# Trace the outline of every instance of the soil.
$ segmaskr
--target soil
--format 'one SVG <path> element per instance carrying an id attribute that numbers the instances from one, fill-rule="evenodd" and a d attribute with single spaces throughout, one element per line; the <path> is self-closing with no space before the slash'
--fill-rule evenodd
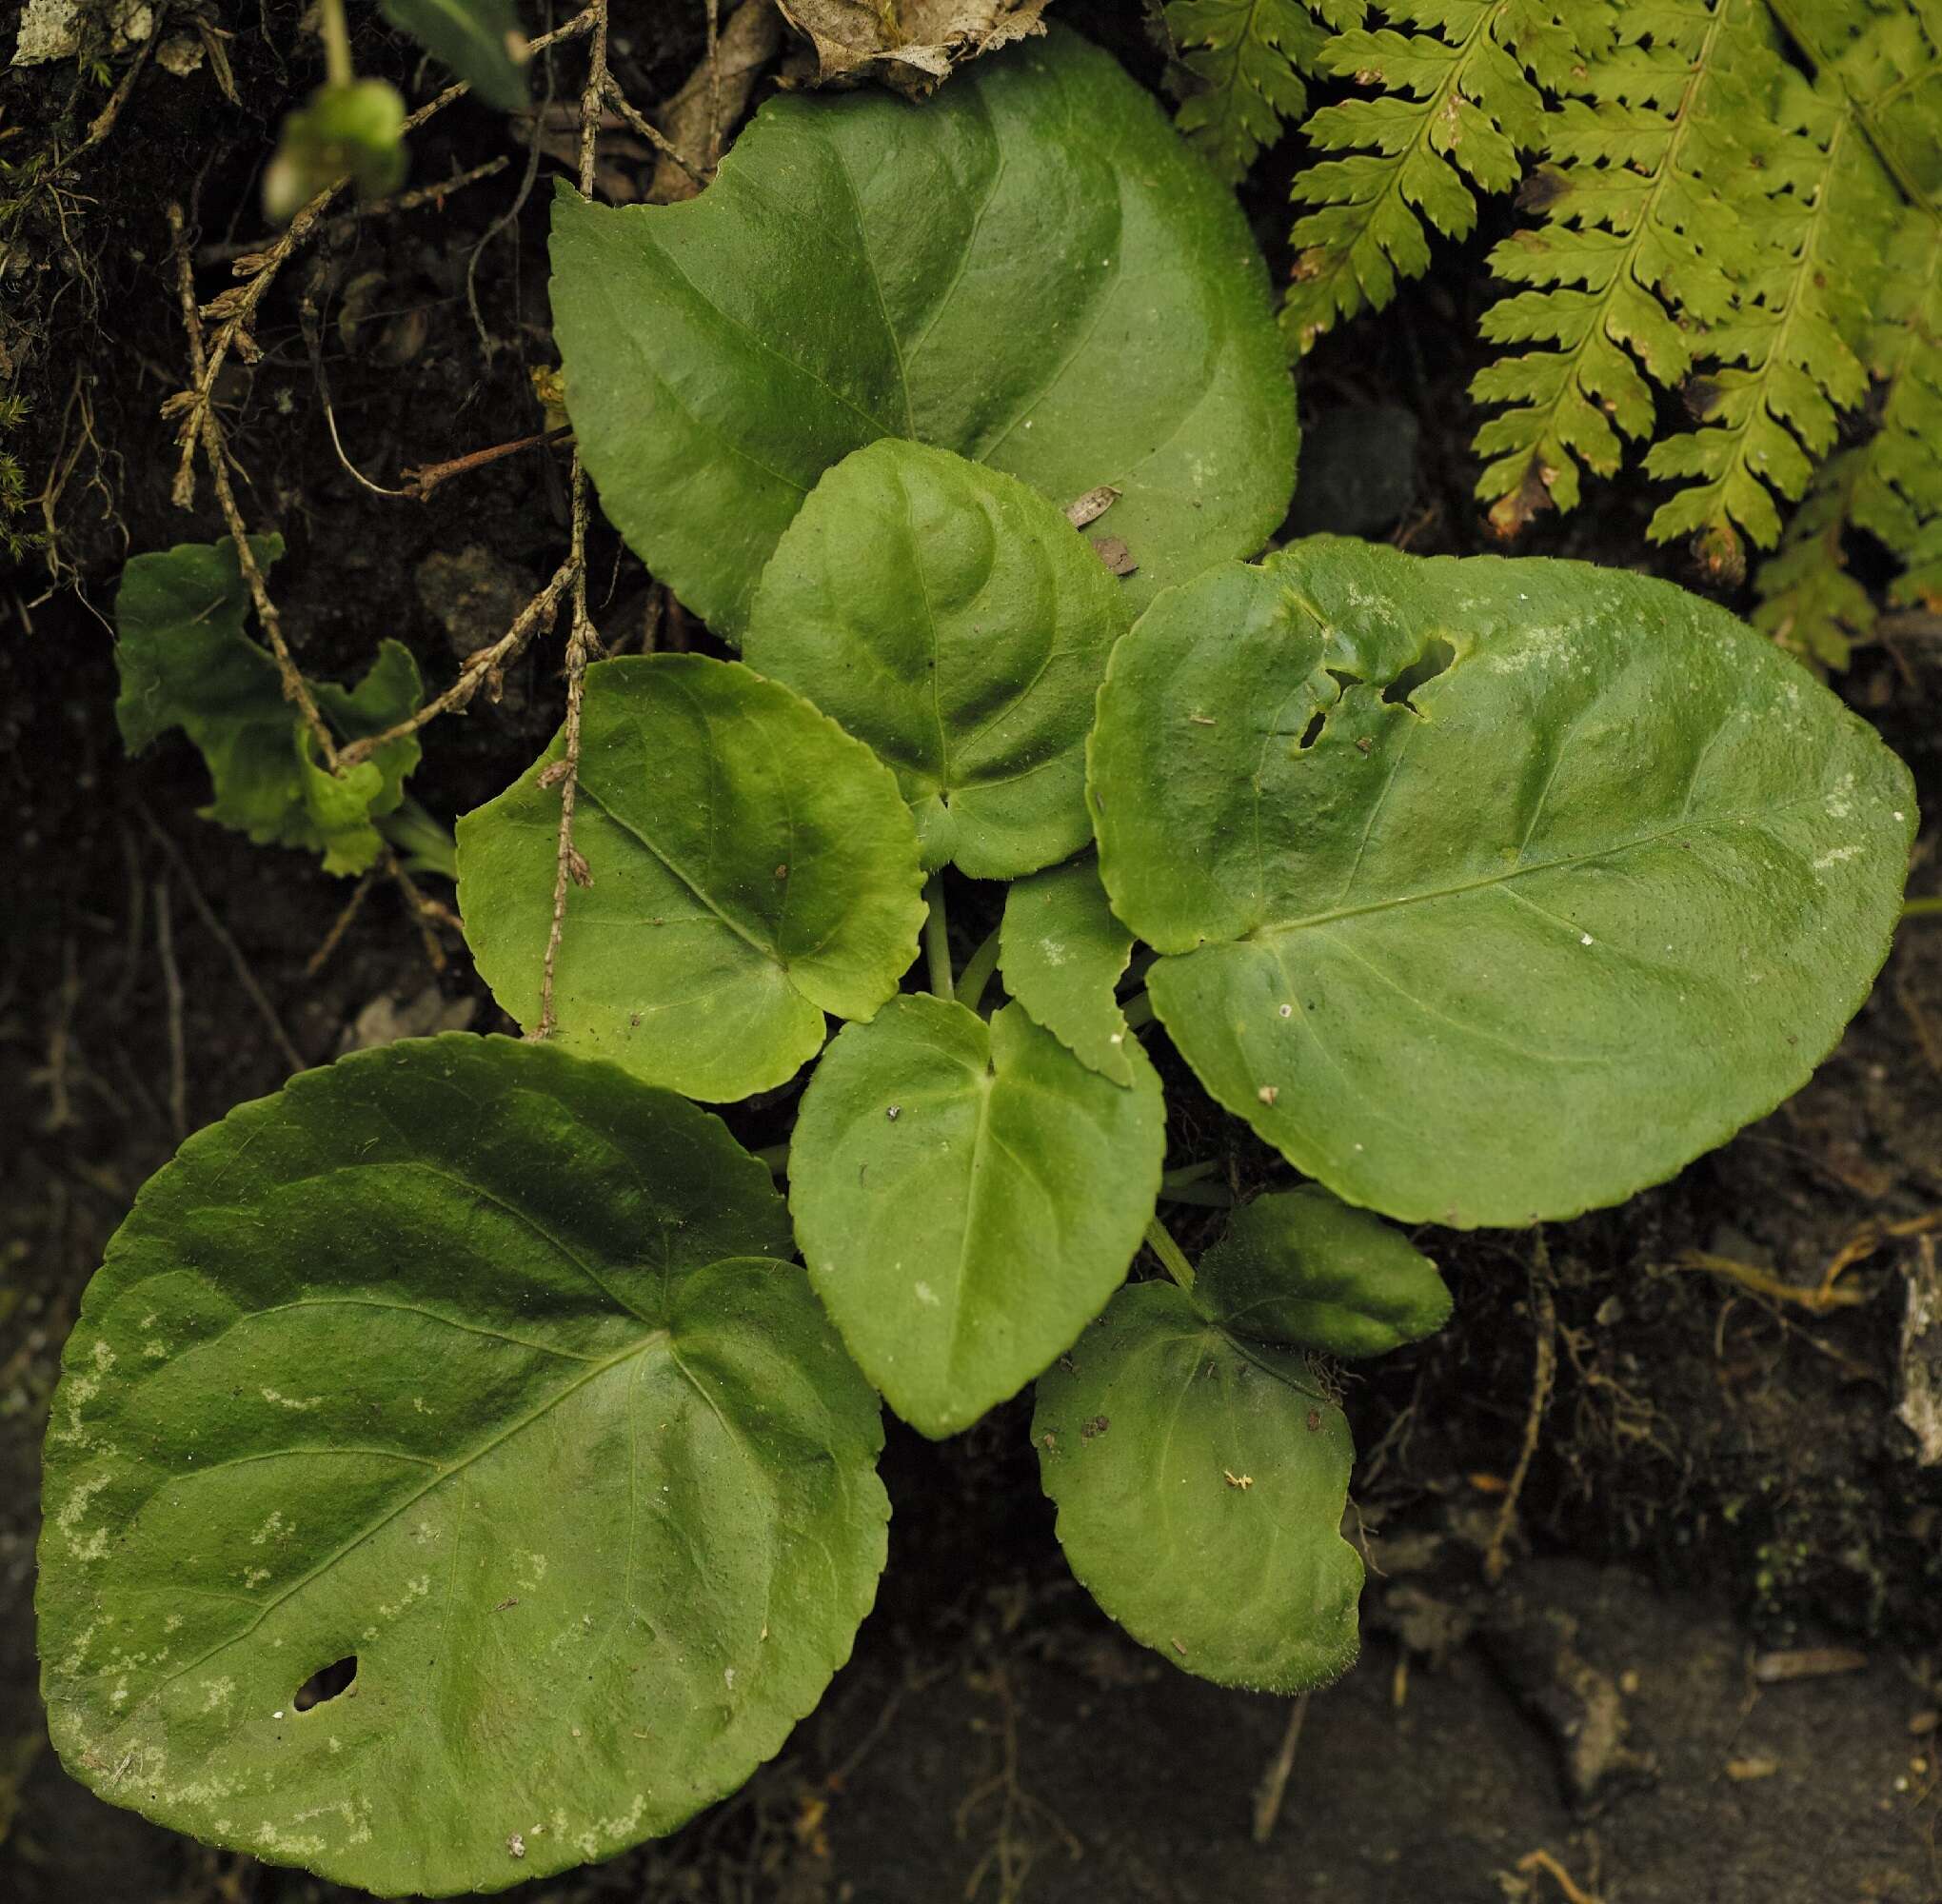
<path id="1" fill-rule="evenodd" d="M 1209 1688 L 1125 1640 L 1069 1579 L 1017 1403 L 941 1447 L 894 1428 L 884 1469 L 898 1513 L 881 1601 L 822 1709 L 744 1791 L 664 1843 L 538 1888 L 537 1897 L 883 1904 L 937 1899 L 1437 1904 L 1936 1904 L 1942 1897 L 1942 1478 L 1894 1416 L 1909 1274 L 1933 1262 L 1937 1235 L 1910 1227 L 1942 1208 L 1942 923 L 1911 923 L 1848 1038 L 1796 1100 L 1668 1186 L 1544 1233 L 1434 1238 L 1459 1299 L 1456 1323 L 1435 1341 L 1368 1368 L 1348 1390 L 1371 1574 L 1363 1662 L 1308 1706 L 1269 1841 L 1253 1835 L 1256 1793 L 1285 1741 L 1289 1704 Z M 52 538 L 0 587 L 0 776 L 15 839 L 0 984 L 0 1894 L 13 1900 L 298 1900 L 350 1894 L 166 1835 L 68 1781 L 44 1741 L 30 1616 L 39 1441 L 60 1345 L 108 1236 L 181 1136 L 278 1083 L 357 1038 L 443 1022 L 504 1025 L 449 931 L 424 933 L 396 888 L 379 882 L 314 971 L 350 891 L 302 856 L 260 848 L 195 817 L 208 789 L 186 744 L 123 757 L 108 614 L 126 554 L 224 532 L 204 483 L 192 513 L 170 506 L 175 450 L 158 406 L 187 375 L 164 208 L 179 199 L 196 231 L 204 296 L 228 282 L 219 249 L 259 235 L 255 179 L 277 118 L 318 76 L 287 10 L 230 9 L 233 103 L 212 70 L 144 73 L 102 146 L 12 218 L 0 369 L 37 407 L 5 441 L 49 501 Z M 440 683 L 556 565 L 566 541 L 563 452 L 528 449 L 407 503 L 365 488 L 331 443 L 373 481 L 545 427 L 528 371 L 547 363 L 543 160 L 525 197 L 525 142 L 500 116 L 462 104 L 413 142 L 421 180 L 508 164 L 436 204 L 336 228 L 287 270 L 257 329 L 263 356 L 222 388 L 247 512 L 290 543 L 271 585 L 307 669 L 349 675 L 391 635 Z M 1469 443 L 1483 232 L 1383 314 L 1325 344 L 1300 373 L 1310 470 L 1329 468 L 1332 502 L 1304 489 L 1300 526 L 1390 535 L 1423 552 L 1482 546 Z M 446 820 L 494 793 L 544 744 L 562 709 L 558 642 L 539 641 L 496 703 L 435 724 L 412 789 Z M 1928 814 L 1914 886 L 1935 890 L 1942 652 L 1913 641 L 1865 648 L 1835 686 L 1912 762 Z M 1682 552 L 1645 542 L 1646 487 L 1619 482 L 1522 545 L 1695 579 Z M 65 63 L 0 77 L 9 159 L 81 139 L 107 89 Z M 644 9 L 616 41 L 616 68 L 636 101 L 666 99 L 700 56 L 702 8 Z M 607 640 L 706 641 L 661 604 L 641 565 L 601 531 L 593 563 Z M 1203 1106 L 1176 1125 L 1177 1158 L 1220 1156 L 1243 1184 L 1264 1172 L 1258 1145 Z M 1548 1335 L 1557 1369 L 1495 1586 L 1485 1578 Z M 1277 154 L 1246 199 L 1276 270 L 1286 269 L 1285 167 Z M 1063 10 L 1158 80 L 1132 10 L 1074 0 Z M 426 98 L 438 80 L 362 14 L 359 63 Z M 1851 1247 L 1847 1304 L 1819 1312 L 1797 1299 Z M 781 1103 L 735 1114 L 748 1143 L 782 1136 Z M 614 172 L 644 179 L 647 162 L 616 149 Z"/>

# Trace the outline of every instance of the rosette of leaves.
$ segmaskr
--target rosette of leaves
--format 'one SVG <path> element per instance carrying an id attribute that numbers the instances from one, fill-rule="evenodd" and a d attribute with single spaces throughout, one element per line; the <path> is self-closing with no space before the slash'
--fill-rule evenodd
<path id="1" fill-rule="evenodd" d="M 1053 505 L 971 463 L 890 441 L 836 466 L 781 540 L 748 635 L 797 684 L 692 654 L 613 661 L 588 673 L 579 764 L 588 884 L 569 894 L 549 1044 L 454 1036 L 349 1058 L 193 1140 L 143 1194 L 86 1298 L 52 1409 L 40 1598 L 49 1703 L 63 1757 L 100 1792 L 219 1842 L 386 1892 L 492 1889 L 668 1830 L 772 1753 L 844 1656 L 883 1557 L 873 1388 L 922 1433 L 951 1435 L 1039 1378 L 1034 1438 L 1073 1568 L 1114 1617 L 1185 1671 L 1287 1694 L 1327 1681 L 1354 1658 L 1360 1562 L 1340 1535 L 1352 1451 L 1325 1362 L 1420 1340 L 1449 1311 L 1434 1269 L 1381 1216 L 1464 1225 L 1561 1218 L 1658 1180 L 1797 1086 L 1862 998 L 1892 931 L 1914 811 L 1906 769 L 1826 690 L 1728 615 L 1659 583 L 1560 563 L 1425 560 L 1325 537 L 1165 593 L 1126 633 L 1099 608 L 1097 560 Z M 558 843 L 558 744 L 515 788 L 461 824 L 461 905 L 483 969 L 516 1011 L 538 1000 Z M 1166 1108 L 1139 1027 L 1157 1021 L 1206 1090 L 1313 1182 L 1242 1210 L 1196 1274 L 1157 1223 Z M 761 1165 L 664 1081 L 730 1100 L 765 1090 L 818 1055 L 788 1144 L 786 1208 Z M 953 970 L 942 893 L 973 843 L 1014 870 L 996 940 Z M 1036 758 L 1040 819 L 987 800 L 1001 734 Z M 1137 941 L 1151 948 L 1144 1012 L 1119 999 Z M 928 862 L 928 995 L 909 988 Z M 1173 1277 L 1120 1288 L 1144 1236 Z M 1064 859 L 1082 811 L 1098 845 Z"/>
<path id="2" fill-rule="evenodd" d="M 214 795 L 201 815 L 244 832 L 254 842 L 319 852 L 327 873 L 361 874 L 374 863 L 390 837 L 421 866 L 451 875 L 450 840 L 403 790 L 421 755 L 415 735 L 387 743 L 367 760 L 338 774 L 325 769 L 306 722 L 287 698 L 274 658 L 244 632 L 250 605 L 232 541 L 137 556 L 125 566 L 115 604 L 118 724 L 127 749 L 137 754 L 170 729 L 181 728 L 202 753 Z M 416 664 L 403 645 L 388 639 L 356 688 L 310 681 L 312 700 L 339 738 L 348 742 L 380 734 L 411 715 L 423 694 Z M 283 554 L 282 539 L 270 535 L 250 541 L 258 566 L 266 570 Z"/>
<path id="3" fill-rule="evenodd" d="M 1205 569 L 1145 606 L 1104 571 L 1047 485 L 894 430 L 842 443 L 756 543 L 767 565 L 738 614 L 746 662 L 674 653 L 604 662 L 585 677 L 567 904 L 555 920 L 566 737 L 460 827 L 460 907 L 482 974 L 543 1043 L 453 1037 L 348 1058 L 192 1140 L 143 1193 L 86 1297 L 52 1408 L 39 1600 L 49 1708 L 63 1758 L 103 1795 L 219 1842 L 388 1893 L 496 1889 L 671 1829 L 773 1753 L 845 1656 L 883 1557 L 875 1391 L 923 1434 L 955 1434 L 1038 1379 L 1035 1440 L 1067 1555 L 1107 1612 L 1186 1671 L 1289 1693 L 1326 1681 L 1353 1658 L 1359 1562 L 1340 1536 L 1351 1448 L 1325 1361 L 1420 1339 L 1449 1305 L 1418 1246 L 1382 1223 L 1527 1224 L 1616 1200 L 1666 1176 L 1796 1089 L 1864 997 L 1893 932 L 1916 811 L 1907 770 L 1824 687 L 1728 614 L 1658 582 L 1564 563 L 1425 560 L 1330 537 Z M 1307 1184 L 1256 1200 L 1195 1272 L 1154 1219 L 1168 1135 L 1155 1039 Z M 717 471 L 670 489 L 657 533 L 690 553 L 746 533 Z M 700 1095 L 767 1135 L 808 1066 L 786 1153 L 787 1201 Z M 884 180 L 932 222 L 931 149 L 915 139 Z M 999 931 L 960 964 L 945 912 L 967 890 Z M 684 319 L 725 362 L 749 333 L 696 307 Z M 884 291 L 850 284 L 843 337 L 864 330 Z M 1173 1279 L 1121 1286 L 1144 1237 Z M 1254 421 L 1207 451 L 1242 466 Z M 651 459 L 613 426 L 616 468 Z"/>
<path id="4" fill-rule="evenodd" d="M 705 193 L 681 206 L 605 208 L 562 190 L 554 204 L 552 305 L 575 437 L 606 513 L 643 560 L 723 637 L 741 637 L 764 564 L 826 469 L 882 437 L 916 440 L 1011 475 L 1060 506 L 1103 486 L 1118 492 L 1109 526 L 1138 566 L 1121 593 L 1136 606 L 1214 559 L 1256 554 L 1286 514 L 1298 444 L 1291 387 L 1271 317 L 1263 266 L 1237 208 L 1172 132 L 1154 101 L 1106 54 L 1057 27 L 968 67 L 920 109 L 874 91 L 771 100 L 743 133 Z"/>

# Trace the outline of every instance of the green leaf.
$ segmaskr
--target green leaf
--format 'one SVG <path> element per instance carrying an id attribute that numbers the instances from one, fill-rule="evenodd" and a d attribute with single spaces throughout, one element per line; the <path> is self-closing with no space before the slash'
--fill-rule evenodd
<path id="1" fill-rule="evenodd" d="M 403 783 L 421 758 L 419 742 L 411 735 L 387 744 L 371 759 L 333 778 L 316 761 L 313 738 L 284 692 L 274 659 L 243 632 L 249 603 L 232 542 L 186 545 L 132 558 L 123 571 L 115 607 L 120 690 L 115 711 L 125 744 L 132 755 L 179 725 L 203 754 L 215 795 L 201 816 L 246 832 L 254 843 L 319 851 L 331 874 L 360 874 L 373 865 L 385 844 L 372 820 L 396 812 L 404 799 Z M 309 683 L 320 710 L 345 740 L 367 738 L 401 722 L 418 706 L 422 689 L 416 663 L 401 645 L 386 639 L 363 682 L 352 691 L 328 683 Z M 266 569 L 282 555 L 280 537 L 252 538 L 256 562 Z"/>
<path id="2" fill-rule="evenodd" d="M 380 11 L 388 23 L 409 34 L 470 86 L 477 95 L 503 111 L 516 111 L 528 104 L 529 90 L 524 69 L 528 53 L 513 0 L 382 0 Z"/>
<path id="3" fill-rule="evenodd" d="M 1035 871 L 1076 851 L 1092 837 L 1084 797 L 1084 744 L 1109 650 L 1132 621 L 1115 579 L 1059 509 L 1011 477 L 912 442 L 886 439 L 854 453 L 824 475 L 783 537 L 761 581 L 743 643 L 747 664 L 809 698 L 892 767 L 916 818 L 926 869 L 953 862 L 974 878 L 1007 879 Z"/>
<path id="4" fill-rule="evenodd" d="M 1208 1318 L 1254 1340 L 1309 1348 L 1354 1359 L 1379 1355 L 1435 1333 L 1450 1319 L 1453 1301 L 1434 1263 L 1381 1220 L 1344 1204 L 1319 1185 L 1309 1184 L 1291 1192 L 1260 1196 L 1235 1213 L 1221 1238 L 1200 1259 L 1193 1292 L 1196 1304 Z"/>
<path id="5" fill-rule="evenodd" d="M 814 1284 L 858 1362 L 901 1417 L 933 1438 L 955 1433 L 1016 1392 L 1070 1344 L 1124 1276 L 1156 1202 L 1164 1143 L 1164 1112 L 1158 1077 L 1139 1053 L 1131 1089 L 1089 1071 L 1014 1004 L 986 1022 L 961 1005 L 912 994 L 899 998 L 869 1025 L 847 1027 L 833 1042 L 804 1095 L 790 1152 L 790 1197 L 798 1238 Z"/>
<path id="6" fill-rule="evenodd" d="M 708 1101 L 730 1101 L 786 1081 L 824 1042 L 824 1013 L 867 1020 L 896 990 L 923 918 L 916 834 L 892 775 L 862 744 L 789 690 L 739 665 L 689 654 L 664 654 L 599 664 L 586 673 L 573 838 L 590 879 L 571 891 L 554 974 L 559 1040 L 568 1048 L 613 1060 L 639 1077 Z M 505 793 L 458 822 L 460 904 L 476 966 L 504 1008 L 525 1026 L 538 1021 L 545 953 L 552 923 L 561 800 L 553 764 L 564 758 L 564 732 Z"/>
<path id="7" fill-rule="evenodd" d="M 1105 53 L 1060 29 L 969 66 L 921 109 L 873 92 L 767 102 L 698 199 L 669 207 L 597 207 L 564 189 L 554 201 L 552 304 L 576 439 L 607 514 L 647 565 L 723 635 L 740 635 L 762 567 L 826 468 L 882 436 L 914 438 L 1015 475 L 1062 506 L 1102 485 L 1121 490 L 1111 523 L 1139 565 L 1125 589 L 1135 606 L 1214 560 L 1258 551 L 1287 511 L 1298 436 L 1286 364 L 1270 315 L 1264 268 L 1233 199 L 1179 142 L 1153 99 Z"/>
<path id="8" fill-rule="evenodd" d="M 1872 730 L 1789 660 L 1720 609 L 1654 579 L 1552 561 L 1417 559 L 1390 549 L 1318 537 L 1250 569 L 1230 565 L 1162 599 L 1114 650 L 1089 765 L 1103 879 L 1117 915 L 1162 955 L 1148 982 L 1156 1013 L 1214 1097 L 1340 1197 L 1401 1219 L 1472 1226 L 1566 1218 L 1662 1180 L 1797 1090 L 1866 996 L 1896 922 L 1916 807 L 1908 772 Z"/>
<path id="9" fill-rule="evenodd" d="M 885 1550 L 880 1414 L 794 1267 L 783 1212 L 762 1166 L 693 1105 L 552 1048 L 450 1034 L 388 1045 L 307 1075 L 197 1136 L 146 1186 L 88 1290 L 66 1353 L 48 1439 L 38 1601 L 49 1727 L 68 1770 L 103 1795 L 208 1841 L 386 1894 L 498 1891 L 664 1833 L 741 1783 L 819 1697 L 871 1603 Z M 295 1695 L 322 1667 L 355 1658 L 349 1689 L 303 1711 Z"/>
<path id="10" fill-rule="evenodd" d="M 1006 987 L 1035 1021 L 1052 1034 L 1086 1065 L 1122 1085 L 1133 1083 L 1132 1040 L 1115 990 L 1130 961 L 1133 937 L 1111 913 L 1094 855 L 1088 855 L 1015 883 L 1008 889 L 1001 924 L 1000 962 Z"/>
<path id="11" fill-rule="evenodd" d="M 272 224 L 286 225 L 307 202 L 347 176 L 364 198 L 381 197 L 403 185 L 407 162 L 404 143 L 406 108 L 396 89 L 383 80 L 367 79 L 316 89 L 305 106 L 287 114 L 282 126 L 277 149 L 262 175 L 265 215 Z"/>
<path id="12" fill-rule="evenodd" d="M 1339 1535 L 1353 1452 L 1346 1419 L 1310 1375 L 1305 1359 L 1283 1348 L 1246 1342 L 1203 1319 L 1175 1284 L 1155 1281 L 1124 1287 L 1071 1353 L 1039 1381 L 1033 1429 L 1044 1489 L 1058 1507 L 1057 1534 L 1074 1572 L 1114 1620 L 1179 1667 L 1218 1683 L 1295 1695 L 1334 1681 L 1354 1662 L 1358 1647 L 1357 1610 L 1364 1572 L 1358 1555 Z"/>

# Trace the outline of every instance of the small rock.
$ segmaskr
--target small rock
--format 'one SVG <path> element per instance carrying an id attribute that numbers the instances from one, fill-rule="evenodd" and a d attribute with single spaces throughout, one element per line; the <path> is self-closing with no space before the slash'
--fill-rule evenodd
<path id="1" fill-rule="evenodd" d="M 435 552 L 419 564 L 415 576 L 416 590 L 425 608 L 443 628 L 453 652 L 462 658 L 494 642 L 503 635 L 539 588 L 528 573 L 484 545 L 469 545 L 454 553 Z"/>
<path id="2" fill-rule="evenodd" d="M 446 1001 L 434 983 L 402 1005 L 388 994 L 368 1002 L 344 1034 L 340 1055 L 373 1048 L 401 1039 L 422 1037 L 468 1027 L 477 1010 L 477 1000 L 468 997 Z"/>
<path id="3" fill-rule="evenodd" d="M 206 60 L 206 50 L 199 36 L 188 33 L 177 33 L 169 36 L 158 47 L 155 56 L 156 63 L 164 69 L 178 77 L 188 77 L 201 69 Z"/>

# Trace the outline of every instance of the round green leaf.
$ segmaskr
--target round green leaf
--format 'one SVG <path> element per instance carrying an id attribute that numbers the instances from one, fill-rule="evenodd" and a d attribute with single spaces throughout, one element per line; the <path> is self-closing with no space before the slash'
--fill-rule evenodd
<path id="1" fill-rule="evenodd" d="M 1084 793 L 1084 744 L 1109 650 L 1131 622 L 1117 582 L 1059 509 L 1011 477 L 914 443 L 885 439 L 846 458 L 822 478 L 783 537 L 762 579 L 742 647 L 749 665 L 803 693 L 890 764 L 916 817 L 926 868 L 952 863 L 975 878 L 1006 879 L 1033 872 L 1076 851 L 1092 838 Z"/>
<path id="2" fill-rule="evenodd" d="M 790 1203 L 809 1277 L 858 1362 L 902 1418 L 934 1438 L 955 1433 L 1019 1390 L 1071 1342 L 1124 1276 L 1156 1202 L 1164 1145 L 1164 1110 L 1158 1077 L 1139 1052 L 1129 1089 L 1089 1071 L 1014 1004 L 986 1022 L 960 1004 L 911 994 L 898 999 L 869 1025 L 848 1027 L 836 1038 L 804 1094 L 790 1153 Z"/>
<path id="3" fill-rule="evenodd" d="M 1137 1638 L 1187 1671 L 1219 1683 L 1293 1695 L 1334 1681 L 1354 1662 L 1358 1647 L 1357 1613 L 1363 1574 L 1360 1557 L 1340 1535 L 1353 1451 L 1346 1419 L 1310 1376 L 1305 1359 L 1284 1348 L 1244 1342 L 1204 1319 L 1176 1285 L 1154 1281 L 1124 1287 L 1067 1357 L 1040 1379 L 1032 1431 L 1045 1490 L 1058 1508 L 1057 1534 L 1076 1575 L 1107 1613 Z"/>
<path id="4" fill-rule="evenodd" d="M 891 995 L 913 956 L 923 913 L 915 831 L 893 777 L 865 747 L 793 693 L 742 666 L 684 653 L 603 663 L 587 671 L 573 838 L 591 883 L 570 890 L 554 982 L 559 1042 L 694 1097 L 725 1102 L 783 1082 L 822 1045 L 825 1013 L 865 1020 Z M 565 750 L 560 737 L 507 792 L 459 821 L 459 899 L 474 961 L 502 1005 L 524 1025 L 537 1021 L 557 863 L 561 795 L 547 775 Z"/>
<path id="5" fill-rule="evenodd" d="M 495 1890 L 609 1854 L 673 1826 L 741 1783 L 819 1697 L 871 1603 L 886 1547 L 879 1411 L 794 1267 L 781 1200 L 715 1119 L 676 1098 L 549 1047 L 454 1035 L 393 1044 L 308 1074 L 193 1138 L 142 1193 L 86 1294 L 51 1409 L 39 1580 L 40 1646 L 50 1733 L 68 1769 L 104 1796 L 210 1841 L 387 1894 Z M 355 1659 L 349 1687 L 303 1710 L 296 1695 L 322 1667 Z"/>
<path id="6" fill-rule="evenodd" d="M 1089 760 L 1102 875 L 1118 917 L 1163 954 L 1148 982 L 1155 1011 L 1212 1095 L 1338 1195 L 1402 1219 L 1471 1226 L 1566 1218 L 1662 1180 L 1797 1090 L 1866 996 L 1895 925 L 1916 808 L 1908 772 L 1871 729 L 1793 662 L 1720 609 L 1650 578 L 1553 561 L 1437 560 L 1322 537 L 1249 568 L 1225 566 L 1159 601 L 1113 652 Z"/>
<path id="7" fill-rule="evenodd" d="M 1133 938 L 1111 912 L 1091 854 L 1014 883 L 1007 892 L 1001 931 L 1001 967 L 1007 989 L 1034 1019 L 1089 1067 L 1123 1085 L 1133 1081 L 1131 1037 L 1115 990 L 1130 960 Z"/>
<path id="8" fill-rule="evenodd" d="M 1452 1314 L 1453 1300 L 1434 1263 L 1390 1225 L 1311 1183 L 1290 1192 L 1261 1196 L 1235 1212 L 1222 1237 L 1200 1259 L 1193 1293 L 1196 1305 L 1210 1318 L 1248 1339 L 1311 1348 L 1346 1358 L 1373 1357 L 1436 1333 Z"/>
<path id="9" fill-rule="evenodd" d="M 577 442 L 607 514 L 650 567 L 723 634 L 740 633 L 762 568 L 825 469 L 882 436 L 911 437 L 1016 475 L 1061 507 L 1103 485 L 1122 492 L 1100 528 L 1125 541 L 1139 567 L 1125 588 L 1135 605 L 1219 559 L 1256 552 L 1286 514 L 1298 441 L 1289 378 L 1259 257 L 1233 198 L 1176 137 L 1157 102 L 1104 52 L 1058 29 L 965 69 L 921 109 L 875 91 L 772 99 L 740 136 L 706 192 L 679 206 L 603 208 L 563 189 L 554 200 L 552 307 Z"/>

